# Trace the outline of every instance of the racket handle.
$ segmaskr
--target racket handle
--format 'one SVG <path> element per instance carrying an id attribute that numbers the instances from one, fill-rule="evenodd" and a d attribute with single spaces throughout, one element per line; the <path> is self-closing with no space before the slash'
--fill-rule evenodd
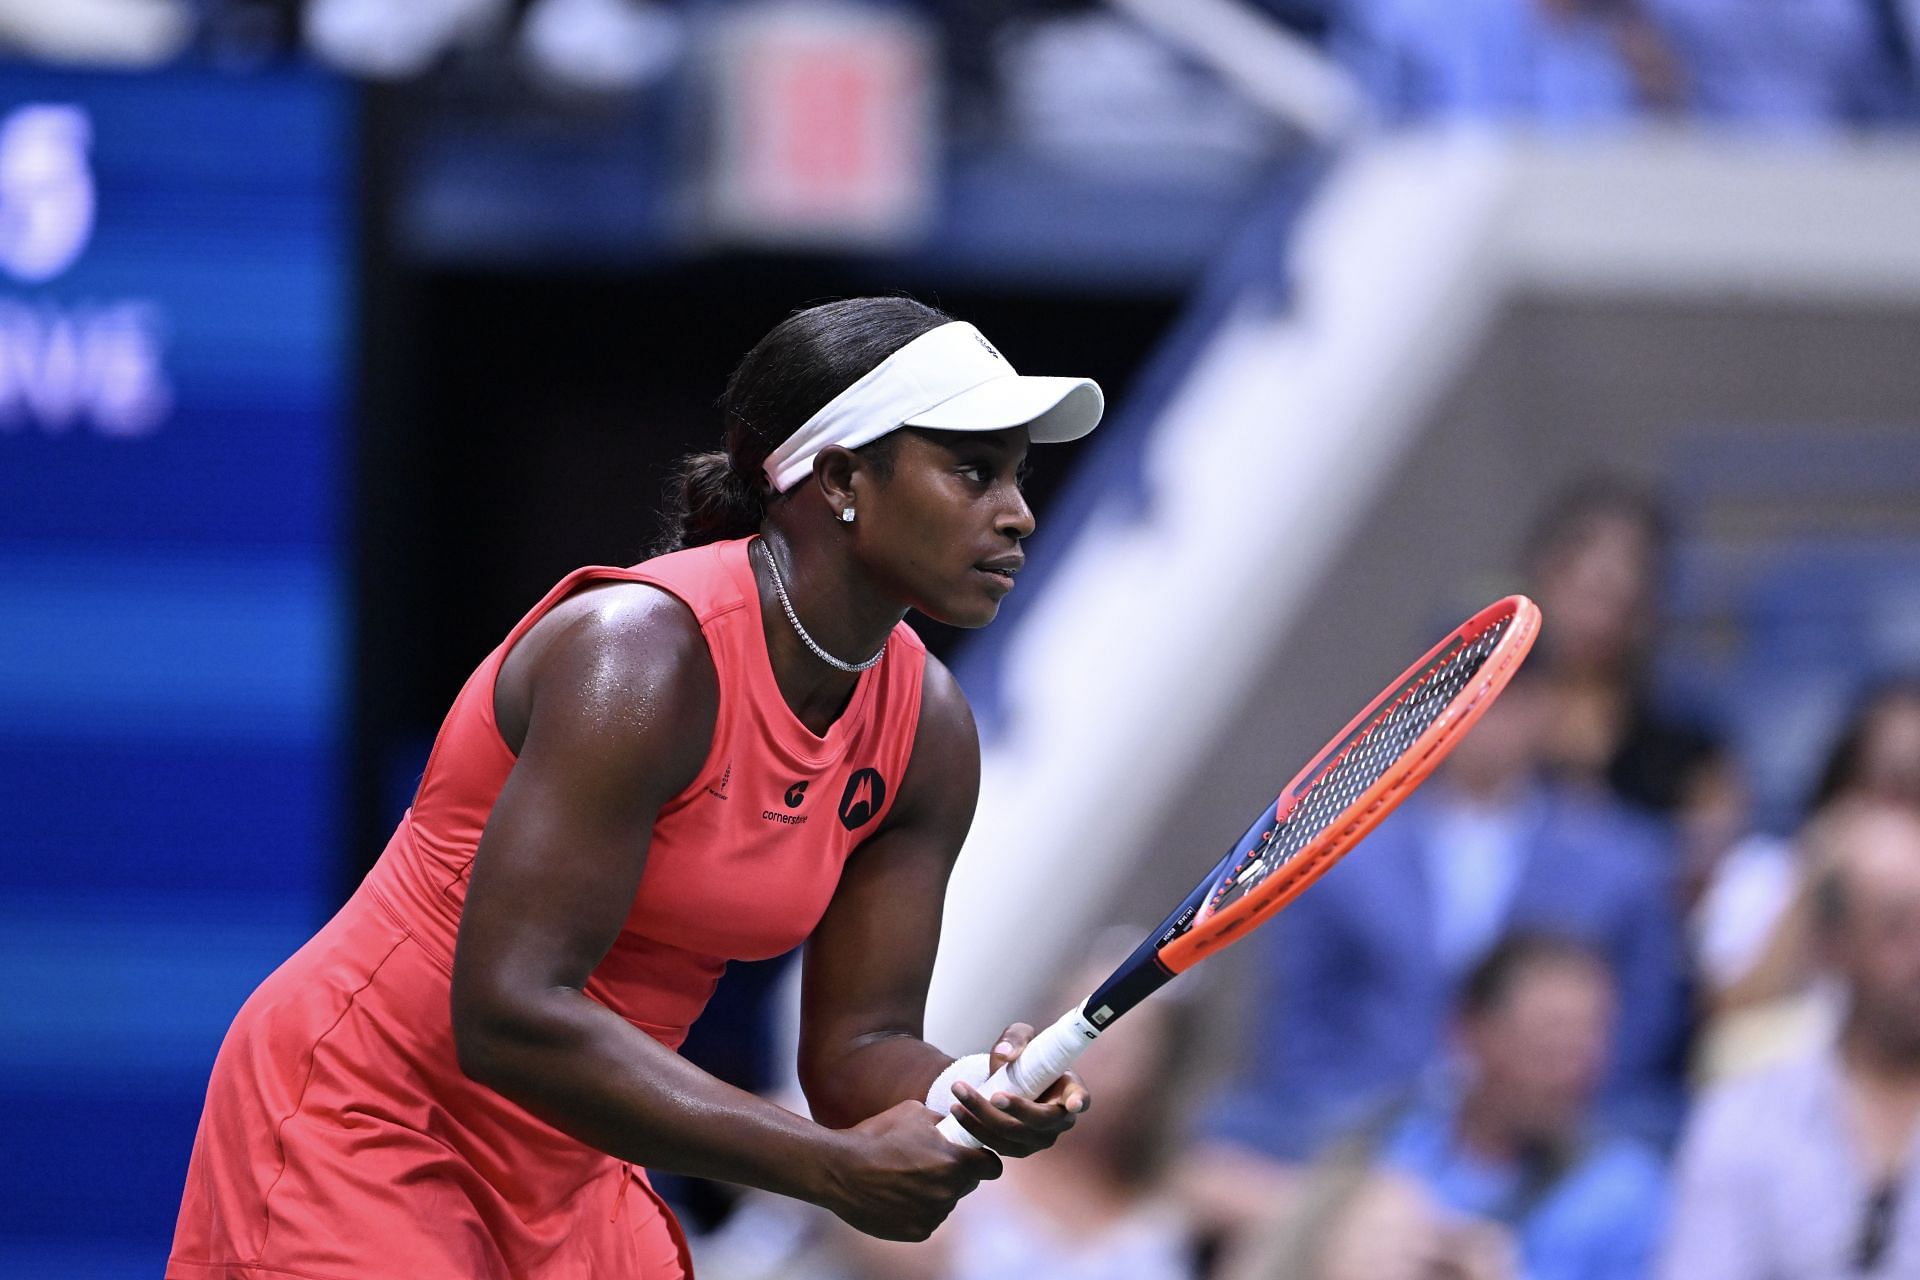
<path id="1" fill-rule="evenodd" d="M 1036 1098 L 1064 1074 L 1100 1031 L 1083 1016 L 1082 1009 L 1077 1006 L 1032 1039 L 1018 1058 L 1000 1068 L 978 1090 L 989 1099 L 997 1093 L 1007 1093 L 1030 1099 Z M 944 1115 L 938 1127 L 942 1136 L 959 1145 L 976 1148 L 982 1145 L 952 1117 L 951 1077 L 944 1074 L 934 1087 L 933 1094 L 945 1093 L 946 1097 L 928 1096 L 928 1106 Z"/>

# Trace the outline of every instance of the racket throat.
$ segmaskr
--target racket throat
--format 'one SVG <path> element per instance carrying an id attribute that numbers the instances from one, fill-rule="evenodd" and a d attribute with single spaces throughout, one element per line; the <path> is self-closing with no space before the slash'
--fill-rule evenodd
<path id="1" fill-rule="evenodd" d="M 1163 986 L 1176 974 L 1155 955 L 1156 936 L 1141 945 L 1120 968 L 1089 996 L 1082 1007 L 1082 1014 L 1089 1025 L 1101 1031 Z"/>

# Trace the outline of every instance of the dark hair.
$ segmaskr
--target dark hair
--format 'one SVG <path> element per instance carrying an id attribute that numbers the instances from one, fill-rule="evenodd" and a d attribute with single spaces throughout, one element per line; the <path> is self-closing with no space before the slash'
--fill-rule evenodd
<path id="1" fill-rule="evenodd" d="M 1470 1018 L 1489 1014 L 1502 1007 L 1522 980 L 1536 970 L 1563 965 L 1578 965 L 1609 973 L 1602 955 L 1591 946 L 1571 936 L 1543 931 L 1519 930 L 1504 935 L 1470 970 L 1462 984 L 1458 998 L 1459 1013 Z"/>
<path id="2" fill-rule="evenodd" d="M 761 471 L 767 456 L 828 402 L 908 342 L 952 320 L 947 314 L 907 297 L 849 298 L 796 311 L 757 342 L 734 370 L 718 403 L 724 423 L 723 449 L 684 457 L 669 482 L 663 506 L 663 525 L 652 555 L 748 535 L 758 530 L 773 496 Z M 886 436 L 859 451 L 885 470 L 891 459 L 893 436 Z"/>
<path id="3" fill-rule="evenodd" d="M 1882 708 L 1889 703 L 1910 698 L 1920 699 L 1920 674 L 1903 674 L 1877 679 L 1858 696 L 1820 771 L 1807 805 L 1808 813 L 1817 812 L 1858 784 L 1870 731 Z"/>
<path id="4" fill-rule="evenodd" d="M 1580 478 L 1555 493 L 1540 510 L 1526 540 L 1524 556 L 1528 570 L 1536 575 L 1543 566 L 1586 538 L 1597 522 L 1612 518 L 1625 518 L 1646 532 L 1657 562 L 1662 558 L 1671 540 L 1670 519 L 1655 492 L 1619 475 L 1598 472 Z"/>

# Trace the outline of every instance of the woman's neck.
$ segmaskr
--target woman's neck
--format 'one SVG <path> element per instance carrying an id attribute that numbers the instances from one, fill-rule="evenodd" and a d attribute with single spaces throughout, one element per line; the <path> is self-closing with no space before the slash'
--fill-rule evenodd
<path id="1" fill-rule="evenodd" d="M 749 547 L 749 562 L 758 585 L 762 627 L 776 684 L 794 715 L 813 732 L 822 736 L 846 709 L 857 685 L 859 672 L 840 670 L 818 656 L 801 636 L 801 629 L 825 652 L 848 664 L 864 662 L 880 650 L 903 611 L 891 614 L 860 603 L 872 594 L 859 588 L 840 557 L 805 552 L 806 541 L 770 529 Z"/>
<path id="2" fill-rule="evenodd" d="M 797 537 L 777 528 L 768 528 L 758 540 L 765 552 L 754 555 L 764 603 L 771 601 L 772 611 L 790 632 L 795 630 L 785 613 L 766 562 L 769 554 L 799 623 L 813 641 L 842 662 L 859 664 L 876 653 L 907 611 L 898 601 L 886 599 L 859 573 L 850 556 L 821 545 L 821 540 Z M 816 657 L 812 660 L 829 670 L 834 669 Z M 813 657 L 802 640 L 798 647 Z"/>

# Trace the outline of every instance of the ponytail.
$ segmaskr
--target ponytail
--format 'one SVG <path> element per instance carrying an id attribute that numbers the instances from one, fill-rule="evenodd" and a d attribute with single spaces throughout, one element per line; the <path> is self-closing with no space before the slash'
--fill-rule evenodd
<path id="1" fill-rule="evenodd" d="M 747 537 L 757 532 L 766 511 L 758 487 L 735 469 L 726 451 L 690 454 L 680 460 L 669 480 L 664 500 L 662 531 L 650 551 L 654 556 L 714 542 Z"/>

